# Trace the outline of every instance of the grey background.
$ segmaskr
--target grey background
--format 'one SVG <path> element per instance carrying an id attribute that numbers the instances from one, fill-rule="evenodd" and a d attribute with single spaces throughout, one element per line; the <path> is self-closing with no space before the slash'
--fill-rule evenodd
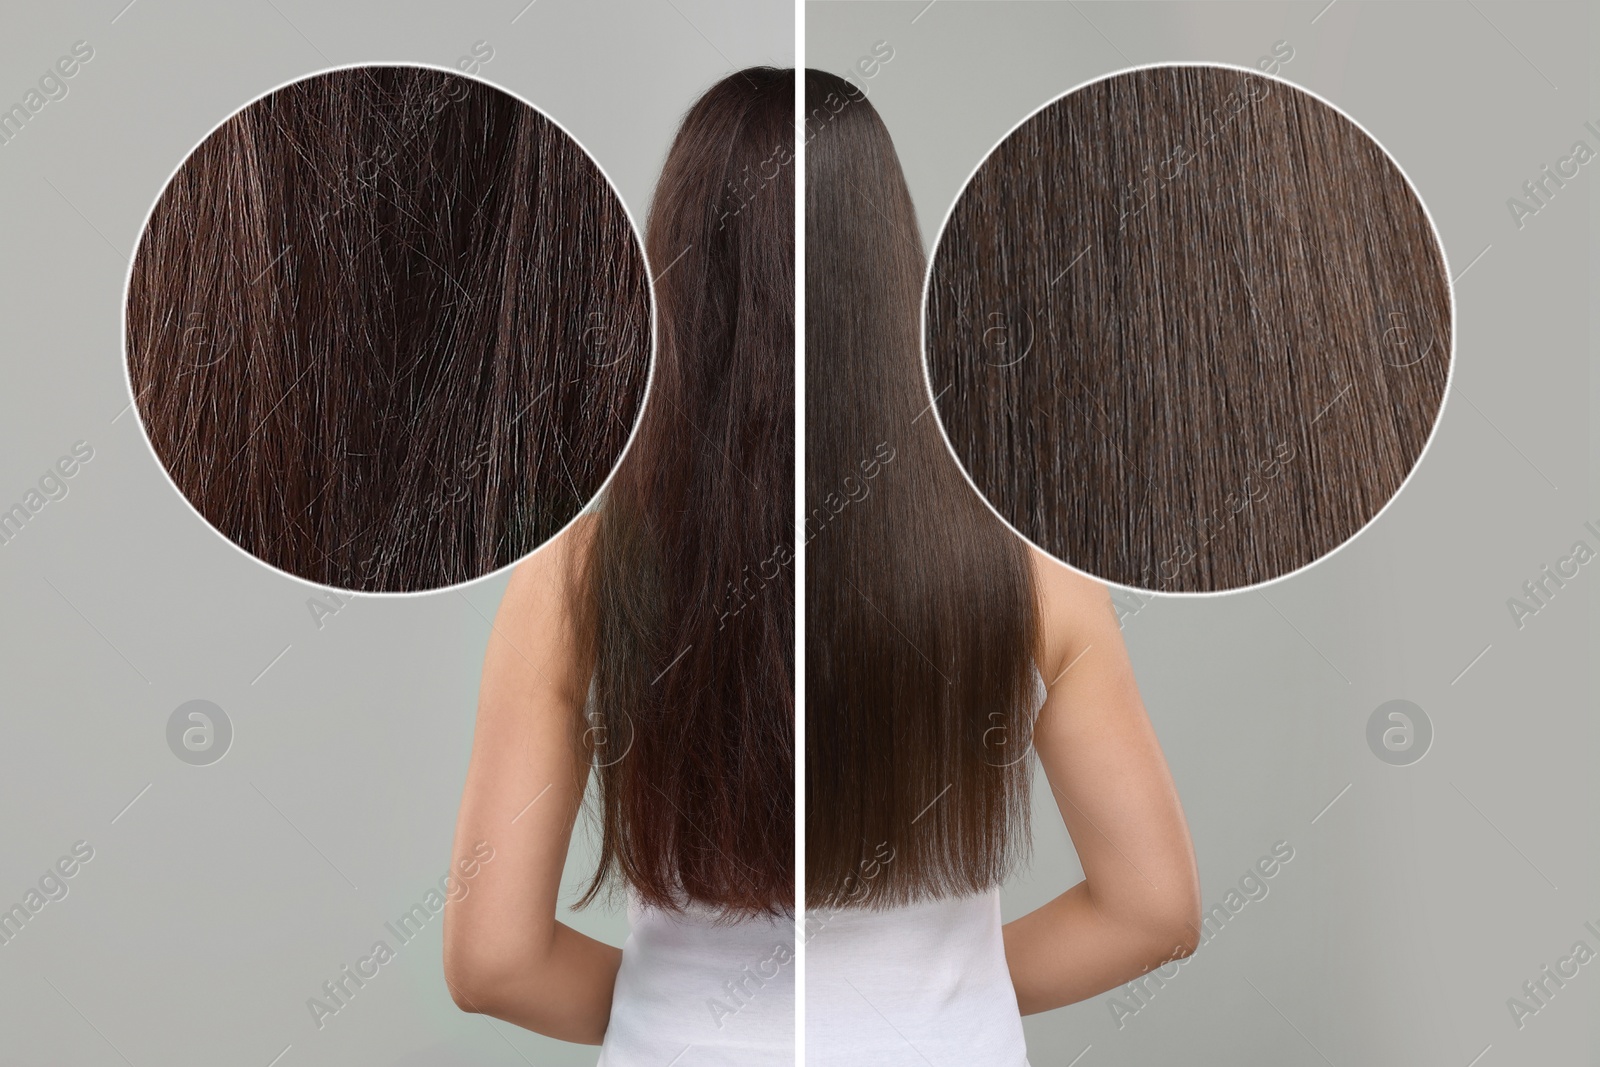
<path id="1" fill-rule="evenodd" d="M 681 0 L 317 4 L 304 0 L 259 0 L 223 5 L 184 0 L 109 0 L 81 5 L 12 5 L 0 38 L 0 107 L 10 107 L 74 42 L 88 39 L 96 54 L 0 153 L 0 322 L 4 322 L 0 425 L 0 511 L 18 502 L 76 441 L 87 440 L 95 455 L 11 543 L 0 545 L 0 713 L 0 909 L 11 907 L 80 839 L 95 855 L 0 954 L 0 1065 L 37 1065 L 593 1064 L 596 1053 L 456 1011 L 441 978 L 439 919 L 404 947 L 385 929 L 444 875 L 469 748 L 481 658 L 505 578 L 486 579 L 457 591 L 394 599 L 358 597 L 318 625 L 307 602 L 320 591 L 253 562 L 203 524 L 163 476 L 131 413 L 121 357 L 120 312 L 130 254 L 146 213 L 179 160 L 218 123 L 259 94 L 322 68 L 356 62 L 418 61 L 453 67 L 481 39 L 495 50 L 480 76 L 540 106 L 570 130 L 602 164 L 641 223 L 672 132 L 691 100 L 726 72 L 752 63 L 794 64 L 794 9 L 788 3 Z M 214 700 L 233 721 L 232 751 L 210 767 L 185 765 L 166 746 L 168 715 L 192 699 Z M 382 937 L 398 954 L 319 1032 L 305 1002 Z M 577 928 L 620 944 L 624 916 L 594 908 L 569 917 Z M 589 865 L 581 836 L 568 871 L 574 888 Z"/>
<path id="2" fill-rule="evenodd" d="M 863 85 L 895 138 L 928 245 L 974 165 L 1025 115 L 1086 79 L 1149 61 L 1214 61 L 1252 67 L 1284 39 L 1295 51 L 1281 75 L 1332 100 L 1376 136 L 1415 182 L 1440 229 L 1457 286 L 1457 370 L 1438 433 L 1412 481 L 1380 520 L 1334 557 L 1266 590 L 1204 599 L 1156 598 L 1125 619 L 1124 633 L 1190 819 L 1208 908 L 1278 840 L 1294 845 L 1295 858 L 1119 1030 L 1104 996 L 1025 1021 L 1034 1067 L 1158 1064 L 1499 1066 L 1597 1064 L 1589 1027 L 1600 1005 L 1600 962 L 1591 963 L 1518 1031 L 1505 1002 L 1581 939 L 1600 952 L 1596 869 L 1593 625 L 1600 561 L 1590 565 L 1519 631 L 1505 602 L 1571 546 L 1600 515 L 1594 485 L 1590 210 L 1600 172 L 1594 161 L 1519 232 L 1504 202 L 1581 137 L 1600 147 L 1582 123 L 1600 118 L 1592 87 L 1595 47 L 1590 9 L 1576 4 L 1369 4 L 963 3 L 809 3 L 806 64 L 843 74 L 884 40 L 895 57 Z M 1004 891 L 1008 920 L 1051 898 L 1082 876 L 1047 789 L 1037 790 L 1036 861 Z M 1388 766 L 1366 746 L 1366 719 L 1380 704 L 1401 697 L 1422 706 L 1435 728 L 1431 753 L 1411 766 Z"/>

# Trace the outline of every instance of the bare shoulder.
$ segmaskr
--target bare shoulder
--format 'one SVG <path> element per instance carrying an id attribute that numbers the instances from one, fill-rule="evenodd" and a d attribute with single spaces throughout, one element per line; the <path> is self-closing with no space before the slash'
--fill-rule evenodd
<path id="1" fill-rule="evenodd" d="M 536 605 L 545 609 L 560 608 L 565 615 L 572 578 L 586 563 L 597 524 L 597 516 L 592 512 L 586 512 L 573 521 L 566 529 L 514 566 L 505 599 L 520 605 Z"/>
<path id="2" fill-rule="evenodd" d="M 1047 677 L 1052 677 L 1090 644 L 1115 638 L 1120 646 L 1120 630 L 1107 585 L 1071 569 L 1030 546 L 1029 555 L 1034 574 L 1040 612 L 1040 667 Z"/>

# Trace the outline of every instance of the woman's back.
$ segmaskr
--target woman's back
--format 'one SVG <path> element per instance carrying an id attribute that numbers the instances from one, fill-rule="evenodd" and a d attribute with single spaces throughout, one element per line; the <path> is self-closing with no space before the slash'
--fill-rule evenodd
<path id="1" fill-rule="evenodd" d="M 794 926 L 791 919 L 761 916 L 721 922 L 712 910 L 692 905 L 679 914 L 635 903 L 628 908 L 632 929 L 624 947 L 599 1067 L 656 1064 L 662 1067 L 790 1067 L 794 1060 Z"/>
<path id="2" fill-rule="evenodd" d="M 928 1064 L 982 1064 L 988 1067 L 1027 1067 L 1027 1058 L 1017 1000 L 1007 968 L 1002 939 L 998 888 L 981 893 L 881 910 L 853 908 L 811 911 L 807 917 L 807 1009 L 806 1042 L 808 1067 L 871 1063 L 877 1067 L 924 1067 Z"/>
<path id="3" fill-rule="evenodd" d="M 807 1067 L 830 1067 L 859 1063 L 908 1065 L 980 1063 L 997 1067 L 1026 1067 L 1027 1061 L 1017 998 L 1006 962 L 998 887 L 974 893 L 955 894 L 898 906 L 814 908 L 806 916 L 807 982 Z M 898 856 L 887 843 L 876 850 L 871 866 L 861 870 L 856 893 L 860 896 Z M 1043 679 L 1035 669 L 1031 710 L 1035 715 L 1048 694 Z M 1016 748 L 1024 759 L 1032 755 L 1025 736 L 995 749 Z M 929 811 L 946 798 L 932 800 Z"/>

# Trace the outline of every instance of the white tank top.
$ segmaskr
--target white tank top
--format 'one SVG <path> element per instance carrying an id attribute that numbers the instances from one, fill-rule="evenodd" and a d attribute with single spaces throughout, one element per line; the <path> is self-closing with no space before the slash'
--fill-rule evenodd
<path id="1" fill-rule="evenodd" d="M 998 888 L 981 894 L 878 911 L 853 908 L 809 911 L 806 920 L 806 1067 L 927 1067 L 932 1064 L 1028 1067 L 1020 1013 L 1004 956 Z"/>
<path id="2" fill-rule="evenodd" d="M 793 1067 L 795 1058 L 794 923 L 792 919 L 755 918 L 718 923 L 710 910 L 692 904 L 682 915 L 629 903 L 631 930 L 624 947 L 598 1067 Z"/>

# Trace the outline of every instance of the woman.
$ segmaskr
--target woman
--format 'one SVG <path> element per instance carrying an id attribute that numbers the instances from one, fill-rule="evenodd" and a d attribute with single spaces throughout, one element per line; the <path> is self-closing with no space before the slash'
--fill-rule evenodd
<path id="1" fill-rule="evenodd" d="M 658 311 L 657 353 L 650 396 L 635 440 L 596 510 L 516 569 L 499 612 L 487 652 L 473 752 L 456 835 L 457 870 L 486 841 L 494 861 L 475 865 L 469 893 L 448 907 L 444 969 L 458 1004 L 561 1039 L 602 1044 L 606 1067 L 791 1064 L 793 1060 L 793 579 L 787 547 L 793 538 L 793 72 L 759 67 L 732 75 L 708 91 L 687 114 L 666 162 L 646 229 Z M 598 778 L 600 857 L 585 902 L 610 887 L 628 894 L 633 931 L 622 951 L 575 932 L 555 918 L 563 865 L 591 765 Z"/>
<path id="2" fill-rule="evenodd" d="M 967 483 L 941 438 L 919 361 L 919 314 L 924 258 L 913 208 L 888 132 L 861 92 L 835 76 L 808 70 L 806 207 L 807 511 L 807 1055 L 810 1065 L 966 1063 L 1013 1067 L 1027 1063 L 1020 1016 L 1081 1000 L 1194 951 L 1200 909 L 1195 861 L 1176 792 L 1141 702 L 1106 589 L 1028 548 L 1000 523 Z M 1045 770 L 1086 877 L 1040 909 L 1001 927 L 998 887 L 1029 845 L 1029 772 L 1034 753 Z"/>

